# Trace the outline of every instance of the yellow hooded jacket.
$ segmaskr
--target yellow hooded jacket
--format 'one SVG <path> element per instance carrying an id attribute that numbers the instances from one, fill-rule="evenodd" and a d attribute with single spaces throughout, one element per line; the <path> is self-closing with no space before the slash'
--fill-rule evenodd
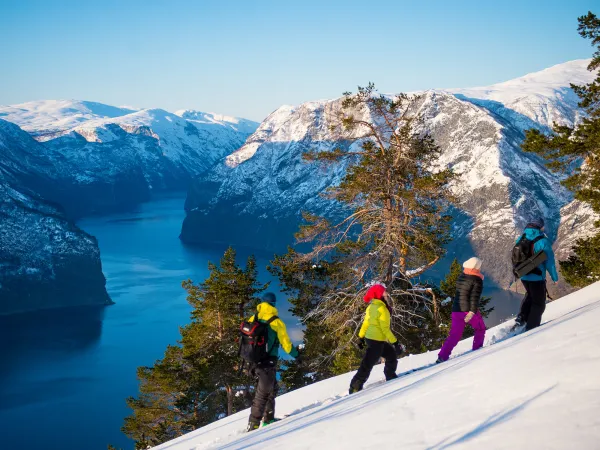
<path id="1" fill-rule="evenodd" d="M 270 326 L 268 340 L 269 356 L 278 357 L 279 343 L 286 352 L 295 358 L 298 356 L 298 351 L 293 345 L 287 333 L 286 326 L 282 320 L 278 318 L 269 324 Z M 249 319 L 249 322 L 253 322 L 258 316 L 258 321 L 265 322 L 271 318 L 278 315 L 277 309 L 272 305 L 264 301 L 257 306 L 257 314 L 253 316 Z"/>
<path id="2" fill-rule="evenodd" d="M 397 341 L 390 328 L 391 318 L 390 313 L 386 305 L 383 301 L 374 298 L 370 303 L 366 311 L 365 317 L 359 333 L 359 337 L 377 341 L 386 341 L 393 344 Z"/>

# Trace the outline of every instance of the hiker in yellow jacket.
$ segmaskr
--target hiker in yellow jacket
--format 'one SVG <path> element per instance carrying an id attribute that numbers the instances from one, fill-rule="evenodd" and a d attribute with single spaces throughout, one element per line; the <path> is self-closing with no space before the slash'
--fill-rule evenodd
<path id="1" fill-rule="evenodd" d="M 273 293 L 267 292 L 263 297 L 261 302 L 257 307 L 257 314 L 250 318 L 249 322 L 259 321 L 268 325 L 267 342 L 266 341 L 267 353 L 265 358 L 257 363 L 251 368 L 251 372 L 258 380 L 251 409 L 247 431 L 252 431 L 258 429 L 262 420 L 263 425 L 267 425 L 276 421 L 275 414 L 275 399 L 278 389 L 276 370 L 280 345 L 292 358 L 298 358 L 300 352 L 291 342 L 284 323 L 278 316 L 278 312 L 275 306 L 276 298 Z"/>
<path id="2" fill-rule="evenodd" d="M 350 395 L 363 389 L 364 384 L 367 380 L 374 366 L 383 356 L 385 360 L 384 373 L 387 381 L 396 378 L 397 358 L 404 352 L 403 348 L 391 331 L 391 317 L 389 307 L 384 298 L 387 291 L 383 285 L 377 284 L 369 288 L 364 297 L 364 301 L 369 304 L 359 334 L 359 348 L 364 348 L 366 342 L 367 349 L 360 366 L 350 385 Z"/>

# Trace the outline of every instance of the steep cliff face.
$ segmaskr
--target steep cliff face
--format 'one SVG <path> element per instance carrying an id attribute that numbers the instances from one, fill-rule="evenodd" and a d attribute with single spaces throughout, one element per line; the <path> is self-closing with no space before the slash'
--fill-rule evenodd
<path id="1" fill-rule="evenodd" d="M 508 255 L 516 237 L 529 218 L 540 215 L 547 219 L 547 232 L 552 239 L 558 237 L 557 249 L 565 238 L 560 232 L 561 211 L 571 200 L 570 194 L 561 186 L 558 178 L 547 171 L 539 159 L 520 150 L 525 124 L 546 128 L 550 119 L 571 124 L 581 115 L 565 81 L 575 69 L 582 81 L 589 77 L 583 64 L 568 63 L 562 68 L 552 68 L 550 76 L 554 81 L 550 89 L 547 71 L 526 76 L 527 95 L 518 97 L 513 91 L 523 92 L 523 82 L 518 80 L 494 87 L 493 102 L 488 94 L 478 101 L 473 97 L 478 92 L 456 93 L 436 90 L 424 92 L 418 110 L 425 120 L 425 126 L 443 150 L 440 165 L 453 167 L 460 176 L 453 188 L 459 200 L 454 240 L 449 249 L 449 257 L 461 257 L 475 253 L 486 261 L 485 270 L 498 285 L 508 287 L 512 279 Z M 183 225 L 181 238 L 188 243 L 207 242 L 219 238 L 230 243 L 279 249 L 292 242 L 291 234 L 298 224 L 300 211 L 307 210 L 326 215 L 334 214 L 338 206 L 320 195 L 327 187 L 338 184 L 346 168 L 342 165 L 327 168 L 302 161 L 303 153 L 316 149 L 330 149 L 344 144 L 335 141 L 329 130 L 331 111 L 340 107 L 340 99 L 281 108 L 268 117 L 240 149 L 227 157 L 209 173 L 197 180 L 190 191 L 186 205 L 187 216 Z M 588 223 L 576 227 L 572 234 L 586 233 Z M 534 85 L 539 77 L 538 94 Z M 504 98 L 498 94 L 504 88 Z"/>
<path id="2" fill-rule="evenodd" d="M 55 167 L 53 175 L 55 190 L 46 194 L 62 205 L 71 218 L 128 208 L 142 201 L 148 200 L 153 192 L 187 190 L 190 179 L 203 173 L 221 158 L 237 149 L 256 128 L 257 124 L 247 120 L 194 111 L 184 111 L 174 114 L 158 109 L 132 110 L 89 102 L 67 101 L 43 101 L 0 107 L 0 117 L 18 125 L 31 134 L 39 143 L 37 153 Z"/>
<path id="3" fill-rule="evenodd" d="M 35 145 L 28 147 L 30 137 L 16 126 L 0 120 L 0 315 L 43 309 L 79 305 L 102 305 L 112 303 L 105 289 L 105 279 L 102 273 L 99 248 L 95 239 L 81 230 L 64 216 L 63 212 L 43 198 L 34 190 L 52 189 L 51 175 L 55 169 L 35 152 L 40 149 Z"/>

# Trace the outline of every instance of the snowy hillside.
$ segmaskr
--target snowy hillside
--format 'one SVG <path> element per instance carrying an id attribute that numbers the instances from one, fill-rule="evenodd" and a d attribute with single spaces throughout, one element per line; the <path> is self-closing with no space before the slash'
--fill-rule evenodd
<path id="1" fill-rule="evenodd" d="M 52 198 L 63 206 L 71 217 L 78 217 L 92 213 L 109 212 L 127 207 L 148 199 L 152 192 L 186 189 L 191 178 L 203 173 L 219 160 L 239 148 L 259 124 L 247 120 L 192 111 L 180 112 L 180 116 L 160 109 L 135 110 L 82 101 L 39 101 L 10 106 L 0 106 L 0 118 L 17 124 L 39 142 L 38 151 L 47 158 L 48 164 L 56 166 L 56 185 L 66 194 L 60 198 Z"/>
<path id="2" fill-rule="evenodd" d="M 512 321 L 487 331 L 484 348 L 476 352 L 470 351 L 471 339 L 461 342 L 448 362 L 438 365 L 433 364 L 437 356 L 435 352 L 409 356 L 399 359 L 399 379 L 384 383 L 381 365 L 375 368 L 364 391 L 348 397 L 347 391 L 352 372 L 286 394 L 277 399 L 276 416 L 290 415 L 280 422 L 248 434 L 244 433 L 249 411 L 243 411 L 157 447 L 162 450 L 181 450 L 263 448 L 292 449 L 379 449 L 398 448 L 409 450 L 458 448 L 471 449 L 516 449 L 520 448 L 555 449 L 576 448 L 582 450 L 597 449 L 600 436 L 600 372 L 600 282 L 548 305 L 541 328 L 513 337 L 506 333 Z"/>
<path id="3" fill-rule="evenodd" d="M 460 94 L 447 91 L 433 90 L 424 92 L 419 111 L 425 119 L 425 126 L 443 150 L 442 163 L 452 167 L 461 174 L 454 188 L 463 214 L 459 214 L 454 232 L 455 244 L 450 250 L 451 256 L 461 257 L 474 252 L 485 260 L 487 273 L 500 287 L 507 288 L 513 278 L 507 255 L 519 230 L 530 215 L 542 215 L 547 218 L 549 237 L 566 236 L 561 230 L 561 210 L 571 202 L 571 196 L 560 184 L 559 178 L 547 171 L 539 159 L 520 150 L 524 129 L 533 125 L 544 128 L 552 119 L 572 124 L 581 114 L 576 104 L 568 100 L 574 95 L 567 80 L 585 81 L 591 78 L 584 61 L 574 61 L 492 87 L 463 90 Z M 306 151 L 331 149 L 340 145 L 332 136 L 330 130 L 331 111 L 340 108 L 341 99 L 306 103 L 296 107 L 284 106 L 270 115 L 240 149 L 228 156 L 208 174 L 200 178 L 191 188 L 186 206 L 187 216 L 182 229 L 182 239 L 186 242 L 201 242 L 209 234 L 212 240 L 221 235 L 227 242 L 259 247 L 267 245 L 277 251 L 289 243 L 298 223 L 300 210 L 308 210 L 322 214 L 334 214 L 335 206 L 318 195 L 328 187 L 337 184 L 345 172 L 342 165 L 326 168 L 304 162 L 302 156 Z M 579 220 L 580 216 L 590 216 L 577 203 L 570 206 L 569 237 L 588 233 L 592 221 Z"/>

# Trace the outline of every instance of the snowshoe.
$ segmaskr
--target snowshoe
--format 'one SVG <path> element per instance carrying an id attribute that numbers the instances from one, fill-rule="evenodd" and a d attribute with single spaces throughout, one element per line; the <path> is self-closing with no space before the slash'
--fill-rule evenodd
<path id="1" fill-rule="evenodd" d="M 439 364 L 447 361 L 445 360 L 444 360 L 438 357 L 438 358 L 435 363 L 435 364 Z"/>
<path id="2" fill-rule="evenodd" d="M 272 418 L 274 419 L 267 420 L 263 420 L 262 425 L 262 427 L 264 427 L 282 420 L 283 419 L 277 418 Z"/>

